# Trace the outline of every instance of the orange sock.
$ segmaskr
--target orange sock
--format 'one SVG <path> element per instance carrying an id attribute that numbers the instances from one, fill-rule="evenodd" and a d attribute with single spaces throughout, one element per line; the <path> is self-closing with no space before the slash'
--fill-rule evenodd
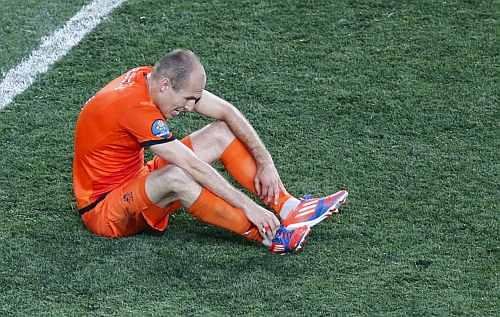
<path id="1" fill-rule="evenodd" d="M 234 207 L 221 198 L 215 195 L 203 187 L 200 195 L 190 208 L 188 208 L 189 213 L 198 219 L 206 223 L 214 225 L 231 231 L 241 235 L 250 240 L 262 241 L 262 238 L 258 230 L 248 219 L 242 210 Z"/>
<path id="2" fill-rule="evenodd" d="M 256 191 L 254 181 L 256 174 L 256 163 L 252 155 L 241 141 L 237 137 L 225 150 L 221 156 L 221 160 L 226 169 L 238 183 L 256 195 Z M 288 199 L 292 197 L 288 192 L 284 191 L 280 192 L 278 204 L 270 204 L 269 206 L 277 213 L 279 213 L 283 205 Z"/>

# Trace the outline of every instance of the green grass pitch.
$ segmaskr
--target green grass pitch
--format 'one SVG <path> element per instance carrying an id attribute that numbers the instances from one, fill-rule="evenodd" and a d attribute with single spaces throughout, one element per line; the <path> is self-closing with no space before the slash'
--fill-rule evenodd
<path id="1" fill-rule="evenodd" d="M 500 308 L 500 186 L 498 1 L 419 1 L 346 0 L 332 1 L 130 1 L 120 8 L 0 114 L 0 316 L 46 315 L 51 316 L 235 315 L 348 316 L 497 316 Z M 219 229 L 195 222 L 184 211 L 173 216 L 169 230 L 162 237 L 147 233 L 117 241 L 95 237 L 84 229 L 74 208 L 71 188 L 72 132 L 81 105 L 103 85 L 131 67 L 153 64 L 161 55 L 175 47 L 190 48 L 200 55 L 208 73 L 208 89 L 232 102 L 246 114 L 267 145 L 290 193 L 324 195 L 346 186 L 350 189 L 350 204 L 343 213 L 314 228 L 304 252 L 296 256 L 273 256 L 261 247 Z M 47 8 L 32 0 L 23 11 L 12 1 L 0 0 L 5 10 L 0 10 L 0 70 L 5 73 L 36 45 L 38 39 L 58 27 L 88 1 L 51 1 Z M 172 130 L 180 137 L 206 124 L 207 120 L 193 114 L 172 122 Z"/>

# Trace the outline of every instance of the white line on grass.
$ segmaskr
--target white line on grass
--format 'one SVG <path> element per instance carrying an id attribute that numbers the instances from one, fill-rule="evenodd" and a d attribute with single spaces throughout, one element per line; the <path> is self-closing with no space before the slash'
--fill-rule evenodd
<path id="1" fill-rule="evenodd" d="M 85 6 L 75 15 L 61 28 L 57 30 L 49 36 L 42 38 L 42 42 L 39 47 L 30 54 L 30 56 L 15 67 L 9 70 L 0 84 L 0 110 L 6 106 L 19 94 L 28 88 L 35 80 L 38 75 L 46 72 L 50 66 L 65 55 L 71 48 L 79 43 L 88 32 L 92 31 L 108 14 L 127 0 L 95 0 Z"/>

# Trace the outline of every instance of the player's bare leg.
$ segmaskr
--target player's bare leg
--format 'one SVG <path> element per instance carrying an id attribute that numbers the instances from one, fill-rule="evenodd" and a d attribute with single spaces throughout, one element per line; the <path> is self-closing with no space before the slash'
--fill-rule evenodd
<path id="1" fill-rule="evenodd" d="M 152 172 L 148 177 L 146 181 L 146 192 L 150 200 L 158 206 L 162 208 L 177 200 L 179 200 L 184 207 L 190 207 L 201 193 L 202 187 L 180 168 L 173 165 L 168 165 L 160 169 Z"/>
<path id="2" fill-rule="evenodd" d="M 193 150 L 198 157 L 207 163 L 211 163 L 219 159 L 228 146 L 235 140 L 235 136 L 227 125 L 227 124 L 222 121 L 217 121 L 205 126 L 205 127 L 190 134 L 191 141 L 193 146 Z"/>

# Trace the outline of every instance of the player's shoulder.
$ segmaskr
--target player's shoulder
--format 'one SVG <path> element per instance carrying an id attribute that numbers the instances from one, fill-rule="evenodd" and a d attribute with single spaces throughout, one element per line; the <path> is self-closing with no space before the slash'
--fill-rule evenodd
<path id="1" fill-rule="evenodd" d="M 147 66 L 142 66 L 131 69 L 121 75 L 112 81 L 101 90 L 100 93 L 120 94 L 124 94 L 126 93 L 131 94 L 136 93 L 143 94 L 147 86 L 147 82 L 146 77 L 151 71 L 151 67 Z"/>
<path id="2" fill-rule="evenodd" d="M 99 91 L 91 98 L 89 100 L 86 105 L 95 105 L 95 104 L 111 106 L 117 104 L 123 108 L 145 102 L 149 102 L 149 96 L 147 91 L 146 76 L 151 70 L 151 67 L 147 66 L 137 67 L 129 70 L 110 82 Z"/>
<path id="3" fill-rule="evenodd" d="M 133 68 L 129 70 L 117 78 L 118 79 L 116 82 L 119 88 L 124 88 L 145 85 L 146 81 L 146 77 L 152 70 L 152 66 L 141 66 L 139 67 Z"/>

